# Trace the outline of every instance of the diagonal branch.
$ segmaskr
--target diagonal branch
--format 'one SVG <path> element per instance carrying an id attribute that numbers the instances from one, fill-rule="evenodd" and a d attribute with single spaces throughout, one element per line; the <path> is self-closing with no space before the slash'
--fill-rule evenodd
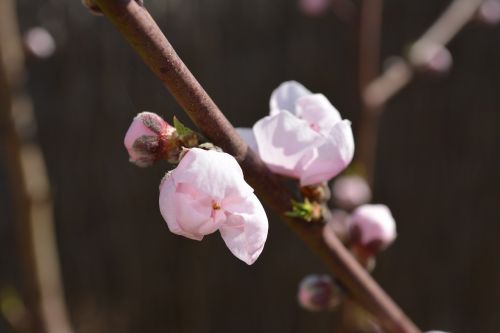
<path id="1" fill-rule="evenodd" d="M 283 213 L 289 210 L 292 196 L 278 177 L 271 173 L 259 158 L 247 146 L 237 133 L 233 127 L 186 67 L 148 12 L 134 1 L 122 0 L 94 0 L 119 31 L 128 41 L 154 73 L 159 78 L 200 130 L 213 142 L 235 157 L 243 168 L 246 178 L 260 196 L 323 260 L 328 267 L 359 303 L 378 318 L 386 331 L 390 333 L 416 333 L 420 332 L 416 327 L 358 263 L 335 236 L 330 241 L 331 251 L 326 245 L 322 237 L 322 226 L 318 224 L 309 224 L 284 217 Z"/>

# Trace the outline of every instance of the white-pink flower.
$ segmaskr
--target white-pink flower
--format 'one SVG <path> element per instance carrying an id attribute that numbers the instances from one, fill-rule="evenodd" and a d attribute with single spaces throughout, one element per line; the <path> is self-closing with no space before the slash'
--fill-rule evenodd
<path id="1" fill-rule="evenodd" d="M 350 122 L 346 120 L 342 120 L 340 115 L 323 94 L 313 94 L 298 82 L 290 81 L 282 84 L 272 93 L 270 104 L 270 115 L 258 121 L 253 127 L 253 138 L 247 129 L 238 129 L 251 148 L 256 147 L 261 158 L 273 172 L 299 179 L 302 186 L 315 184 L 327 181 L 338 174 L 351 162 L 354 152 L 354 142 Z"/>
<path id="2" fill-rule="evenodd" d="M 397 235 L 396 230 L 396 225 L 393 217 L 388 207 L 381 204 L 366 204 L 355 209 L 348 220 L 348 222 L 350 229 L 353 234 L 355 242 L 364 247 L 371 249 L 375 252 L 384 248 L 391 244 L 395 239 Z"/>
<path id="3" fill-rule="evenodd" d="M 253 192 L 252 188 L 245 182 L 241 168 L 233 157 L 229 154 L 213 151 L 208 151 L 197 148 L 192 148 L 185 155 L 175 169 L 165 176 L 160 186 L 159 204 L 161 213 L 171 232 L 196 240 L 201 240 L 204 236 L 219 230 L 228 248 L 236 257 L 250 265 L 256 260 L 262 251 L 267 237 L 268 229 L 268 222 L 266 214 L 260 202 Z"/>
<path id="4" fill-rule="evenodd" d="M 141 112 L 134 119 L 125 136 L 124 144 L 129 154 L 130 162 L 142 167 L 150 166 L 155 161 L 164 157 L 166 152 L 169 148 L 169 136 L 175 132 L 175 128 L 171 126 L 155 113 L 147 112 Z"/>

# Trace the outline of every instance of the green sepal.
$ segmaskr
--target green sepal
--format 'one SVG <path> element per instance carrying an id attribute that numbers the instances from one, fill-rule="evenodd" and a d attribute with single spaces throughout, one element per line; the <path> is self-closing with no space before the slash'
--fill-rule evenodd
<path id="1" fill-rule="evenodd" d="M 184 137 L 190 135 L 195 134 L 195 132 L 183 124 L 174 116 L 173 121 L 173 123 L 179 137 Z"/>
<path id="2" fill-rule="evenodd" d="M 306 197 L 304 202 L 299 202 L 292 199 L 291 201 L 292 205 L 292 210 L 287 212 L 285 212 L 285 215 L 289 217 L 298 218 L 302 219 L 310 223 L 313 219 L 313 206 L 309 200 Z"/>

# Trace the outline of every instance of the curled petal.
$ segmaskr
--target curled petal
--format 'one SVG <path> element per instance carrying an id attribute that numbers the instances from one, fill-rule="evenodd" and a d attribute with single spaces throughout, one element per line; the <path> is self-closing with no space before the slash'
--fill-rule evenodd
<path id="1" fill-rule="evenodd" d="M 250 128 L 236 128 L 236 130 L 245 142 L 254 152 L 258 152 L 258 149 L 256 139 L 252 129 Z"/>
<path id="2" fill-rule="evenodd" d="M 295 113 L 295 106 L 296 102 L 300 97 L 305 96 L 312 93 L 301 84 L 295 81 L 288 81 L 283 83 L 277 88 L 273 92 L 270 99 L 270 115 L 273 115 L 280 110 L 286 110 L 290 112 Z"/>
<path id="3" fill-rule="evenodd" d="M 299 98 L 296 102 L 296 115 L 309 123 L 311 127 L 316 128 L 321 132 L 330 130 L 335 124 L 341 121 L 340 113 L 337 110 L 328 100 L 323 94 L 311 94 Z"/>
<path id="4" fill-rule="evenodd" d="M 177 212 L 176 208 L 177 204 L 176 197 L 176 186 L 172 175 L 167 175 L 163 180 L 160 186 L 160 192 L 159 203 L 160 211 L 162 216 L 166 222 L 169 229 L 172 233 L 187 237 L 188 238 L 199 241 L 203 239 L 203 235 L 197 234 L 184 230 L 180 225 L 177 218 Z"/>
<path id="5" fill-rule="evenodd" d="M 197 148 L 192 148 L 184 157 L 174 171 L 175 181 L 178 183 L 186 183 L 190 184 L 199 191 L 205 194 L 210 195 L 213 199 L 220 200 L 228 196 L 237 195 L 244 197 L 253 192 L 253 190 L 244 180 L 242 171 L 236 160 L 229 154 L 213 151 L 207 151 Z"/>
<path id="6" fill-rule="evenodd" d="M 245 201 L 241 201 L 237 204 L 233 202 L 231 210 L 238 211 L 237 213 L 227 212 L 227 221 L 220 228 L 220 232 L 223 239 L 229 249 L 235 256 L 249 265 L 253 264 L 262 252 L 267 237 L 268 229 L 268 221 L 263 207 L 255 195 L 251 194 Z"/>
<path id="7" fill-rule="evenodd" d="M 320 134 L 310 128 L 306 122 L 298 118 L 286 111 L 278 111 L 275 115 L 265 117 L 257 122 L 253 128 L 258 147 L 259 154 L 261 158 L 273 172 L 279 173 L 287 176 L 299 178 L 301 171 L 301 164 L 308 150 L 316 146 L 323 140 Z"/>
<path id="8" fill-rule="evenodd" d="M 300 174 L 300 182 L 302 186 L 310 185 L 326 181 L 334 177 L 342 171 L 352 160 L 354 153 L 354 141 L 350 123 L 348 120 L 343 120 L 335 125 L 328 136 L 323 137 L 323 142 L 309 151 L 310 157 L 307 159 L 308 163 L 303 166 L 303 170 Z"/>

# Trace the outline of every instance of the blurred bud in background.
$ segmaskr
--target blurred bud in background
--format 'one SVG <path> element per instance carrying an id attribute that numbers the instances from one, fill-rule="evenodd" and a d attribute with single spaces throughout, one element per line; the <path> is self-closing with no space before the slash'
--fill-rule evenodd
<path id="1" fill-rule="evenodd" d="M 453 62 L 452 55 L 446 47 L 440 44 L 431 42 L 421 42 L 413 45 L 410 50 L 409 59 L 410 61 L 417 70 L 424 73 L 431 74 L 439 76 L 448 73 L 452 66 Z"/>
<path id="2" fill-rule="evenodd" d="M 323 14 L 329 9 L 331 0 L 299 0 L 299 7 L 304 14 L 311 16 L 318 16 Z"/>
<path id="3" fill-rule="evenodd" d="M 485 0 L 480 6 L 476 14 L 476 20 L 484 24 L 489 25 L 497 25 L 500 21 L 500 0 Z"/>
<path id="4" fill-rule="evenodd" d="M 333 199 L 336 206 L 349 211 L 363 204 L 367 203 L 371 200 L 372 194 L 370 187 L 364 178 L 356 175 L 344 175 L 346 176 L 341 176 L 336 179 L 332 186 Z"/>
<path id="5" fill-rule="evenodd" d="M 329 275 L 318 275 L 312 274 L 305 277 L 301 282 L 299 286 L 298 299 L 299 304 L 305 309 L 311 311 L 319 311 L 334 310 L 342 303 L 343 294 L 339 286 L 333 280 Z"/>
<path id="6" fill-rule="evenodd" d="M 351 233 L 353 248 L 357 248 L 357 251 L 363 253 L 368 257 L 373 256 L 390 245 L 396 239 L 396 225 L 393 217 L 388 207 L 382 204 L 370 205 L 361 206 L 354 210 L 348 220 L 349 228 Z"/>
<path id="7" fill-rule="evenodd" d="M 35 27 L 30 29 L 24 34 L 23 39 L 24 46 L 27 53 L 31 56 L 35 58 L 44 59 L 51 57 L 54 53 L 56 49 L 56 45 L 55 41 L 53 37 L 49 31 L 42 27 Z"/>
<path id="8" fill-rule="evenodd" d="M 102 15 L 102 11 L 101 10 L 93 0 L 82 0 L 82 4 L 92 13 L 95 15 Z"/>

